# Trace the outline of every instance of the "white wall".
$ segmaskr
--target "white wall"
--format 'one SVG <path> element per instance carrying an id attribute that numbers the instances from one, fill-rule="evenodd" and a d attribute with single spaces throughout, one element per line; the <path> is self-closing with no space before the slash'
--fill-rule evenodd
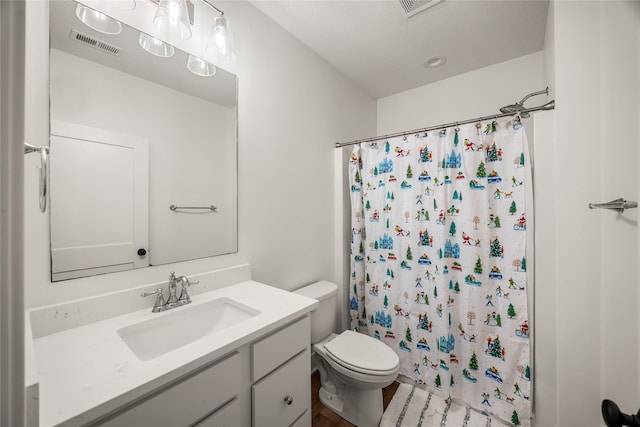
<path id="1" fill-rule="evenodd" d="M 547 208 L 556 205 L 556 191 L 538 191 L 546 180 L 548 187 L 553 188 L 553 178 L 547 173 L 534 173 L 534 213 L 536 221 L 535 244 L 535 321 L 533 328 L 535 342 L 534 349 L 534 388 L 533 401 L 536 426 L 555 426 L 558 412 L 557 401 L 558 392 L 556 383 L 557 373 L 556 339 L 557 309 L 555 295 L 555 277 L 557 268 L 555 242 L 556 231 L 555 210 Z M 538 166 L 541 171 L 553 170 L 556 166 L 556 156 L 553 154 L 556 110 L 536 113 L 534 126 L 536 138 L 536 145 L 534 151 L 540 154 Z M 550 97 L 555 98 L 556 91 L 555 70 L 555 16 L 554 7 L 549 7 L 548 12 L 544 48 L 544 62 L 545 78 L 549 85 Z"/>
<path id="2" fill-rule="evenodd" d="M 640 2 L 570 2 L 556 1 L 551 4 L 545 52 L 547 78 L 555 81 L 556 110 L 546 120 L 545 138 L 538 134 L 536 140 L 537 168 L 546 172 L 535 176 L 537 228 L 536 299 L 537 327 L 536 340 L 538 347 L 536 354 L 537 378 L 536 406 L 539 426 L 567 426 L 604 425 L 600 415 L 600 402 L 604 397 L 616 401 L 625 413 L 637 413 L 639 396 L 638 245 L 637 210 L 630 210 L 621 215 L 611 211 L 592 211 L 587 208 L 589 202 L 609 201 L 618 197 L 636 200 L 640 197 L 638 183 L 640 83 Z"/>
<path id="3" fill-rule="evenodd" d="M 544 80 L 543 61 L 543 52 L 538 52 L 487 67 L 390 96 L 378 100 L 378 115 L 377 130 L 380 135 L 433 126 L 500 113 L 498 108 L 520 101 L 526 94 L 542 90 L 549 84 Z M 531 98 L 524 103 L 526 107 L 544 104 L 547 99 L 545 94 Z M 530 141 L 532 138 L 531 120 L 523 119 Z"/>
<path id="4" fill-rule="evenodd" d="M 25 385 L 29 386 L 33 380 L 33 375 L 25 375 L 25 330 L 23 306 L 24 299 L 23 272 L 22 265 L 24 256 L 23 249 L 23 195 L 21 190 L 23 183 L 24 131 L 23 127 L 24 111 L 24 95 L 22 91 L 26 69 L 24 62 L 24 38 L 25 26 L 22 18 L 25 10 L 24 2 L 1 2 L 0 5 L 0 158 L 0 284 L 1 288 L 0 295 L 0 426 L 24 425 L 27 395 L 32 398 L 31 389 L 24 393 Z"/>
<path id="5" fill-rule="evenodd" d="M 185 275 L 248 262 L 253 265 L 253 279 L 285 289 L 291 289 L 321 279 L 335 280 L 334 277 L 334 142 L 375 134 L 376 105 L 374 100 L 246 1 L 216 2 L 232 23 L 239 58 L 229 69 L 239 76 L 239 250 L 236 254 L 70 281 L 52 285 L 48 280 L 48 216 L 37 212 L 37 159 L 26 157 L 25 188 L 26 230 L 26 306 L 34 307 L 131 287 L 165 279 L 171 269 Z M 35 0 L 27 2 L 27 70 L 27 141 L 40 145 L 48 142 L 48 19 L 46 2 Z"/>
<path id="6" fill-rule="evenodd" d="M 640 3 L 636 2 L 612 2 L 601 5 L 600 16 L 601 33 L 600 38 L 601 59 L 600 110 L 601 129 L 599 142 L 601 175 L 600 188 L 600 200 L 608 201 L 621 197 L 636 201 L 640 200 L 639 174 L 640 134 L 638 127 L 640 116 L 640 32 Z M 600 219 L 600 235 L 602 240 L 600 286 L 601 292 L 602 340 L 600 348 L 600 399 L 608 398 L 617 402 L 626 413 L 636 413 L 640 408 L 640 384 L 638 380 L 640 373 L 640 327 L 638 315 L 638 303 L 640 282 L 638 272 L 639 257 L 638 244 L 638 210 L 634 209 L 617 216 L 614 212 L 600 212 L 595 216 Z"/>

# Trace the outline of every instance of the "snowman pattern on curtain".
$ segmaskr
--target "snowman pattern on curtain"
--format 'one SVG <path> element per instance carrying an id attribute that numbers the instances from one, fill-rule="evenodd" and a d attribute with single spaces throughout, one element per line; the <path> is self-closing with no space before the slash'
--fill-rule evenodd
<path id="1" fill-rule="evenodd" d="M 395 350 L 400 358 L 400 373 L 446 397 L 461 399 L 470 407 L 495 415 L 516 425 L 528 422 L 531 416 L 531 378 L 525 248 L 526 238 L 524 129 L 517 118 L 484 124 L 469 125 L 368 143 L 355 147 L 350 158 L 350 183 L 352 216 L 350 306 L 351 327 L 382 341 Z"/>

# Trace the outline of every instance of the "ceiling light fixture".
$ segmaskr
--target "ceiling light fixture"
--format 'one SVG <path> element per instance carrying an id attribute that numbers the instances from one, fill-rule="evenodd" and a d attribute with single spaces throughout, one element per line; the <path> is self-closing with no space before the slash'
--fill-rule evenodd
<path id="1" fill-rule="evenodd" d="M 122 29 L 122 26 L 120 22 L 98 11 L 78 3 L 75 12 L 79 20 L 89 27 L 102 33 L 115 35 L 120 33 Z"/>
<path id="2" fill-rule="evenodd" d="M 192 0 L 152 0 L 158 2 L 158 7 L 154 19 L 154 24 L 163 36 L 179 38 L 183 40 L 191 37 L 191 25 L 195 21 L 190 14 L 194 12 Z M 224 11 L 214 6 L 206 0 L 201 0 L 202 4 L 207 6 L 221 15 L 214 18 L 213 25 L 211 29 L 206 43 L 204 47 L 205 54 L 215 62 L 222 64 L 227 64 L 233 62 L 236 57 L 233 34 L 232 36 L 229 20 L 224 15 Z"/>
<path id="3" fill-rule="evenodd" d="M 187 68 L 193 73 L 199 76 L 205 77 L 209 77 L 215 75 L 216 71 L 216 67 L 202 59 L 192 55 L 189 55 L 187 64 Z"/>
<path id="4" fill-rule="evenodd" d="M 135 9 L 136 5 L 136 1 L 134 0 L 117 0 L 112 3 L 115 5 L 116 9 L 117 8 L 124 11 L 129 11 Z"/>
<path id="5" fill-rule="evenodd" d="M 215 18 L 213 27 L 209 35 L 205 50 L 208 55 L 217 62 L 224 64 L 230 63 L 234 61 L 236 57 L 233 38 L 230 27 L 229 21 L 224 17 L 224 13 L 222 11 L 220 16 Z"/>
<path id="6" fill-rule="evenodd" d="M 443 65 L 446 63 L 447 59 L 445 56 L 441 55 L 436 55 L 438 56 L 432 56 L 428 58 L 423 62 L 423 66 L 426 68 L 435 68 Z"/>
<path id="7" fill-rule="evenodd" d="M 138 42 L 141 47 L 148 52 L 154 55 L 161 57 L 169 57 L 173 56 L 175 52 L 175 48 L 171 45 L 166 43 L 159 39 L 142 32 L 140 32 L 139 38 Z"/>
<path id="8" fill-rule="evenodd" d="M 153 20 L 155 26 L 162 35 L 183 40 L 189 39 L 192 34 L 186 2 L 185 0 L 160 0 L 158 7 Z"/>

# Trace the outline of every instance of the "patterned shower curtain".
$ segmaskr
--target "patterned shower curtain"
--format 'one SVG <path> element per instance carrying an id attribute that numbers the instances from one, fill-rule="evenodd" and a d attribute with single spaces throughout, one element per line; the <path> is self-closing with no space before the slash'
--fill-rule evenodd
<path id="1" fill-rule="evenodd" d="M 527 310 L 525 239 L 526 232 L 524 130 L 518 118 L 404 136 L 357 146 L 351 155 L 350 176 L 352 219 L 350 311 L 352 328 L 382 341 L 395 350 L 400 358 L 400 373 L 447 398 L 460 399 L 470 407 L 495 415 L 514 424 L 528 423 L 531 416 L 531 375 L 529 351 L 529 328 Z"/>

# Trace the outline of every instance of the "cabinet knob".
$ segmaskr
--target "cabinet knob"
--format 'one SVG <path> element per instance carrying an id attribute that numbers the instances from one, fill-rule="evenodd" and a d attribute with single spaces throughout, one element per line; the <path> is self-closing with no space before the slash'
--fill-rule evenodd
<path id="1" fill-rule="evenodd" d="M 292 405 L 293 401 L 293 398 L 289 395 L 288 395 L 284 398 L 284 402 L 288 405 Z"/>
<path id="2" fill-rule="evenodd" d="M 141 249 L 138 249 L 137 253 L 139 256 L 143 256 L 146 255 L 147 251 L 143 248 L 139 248 Z"/>

